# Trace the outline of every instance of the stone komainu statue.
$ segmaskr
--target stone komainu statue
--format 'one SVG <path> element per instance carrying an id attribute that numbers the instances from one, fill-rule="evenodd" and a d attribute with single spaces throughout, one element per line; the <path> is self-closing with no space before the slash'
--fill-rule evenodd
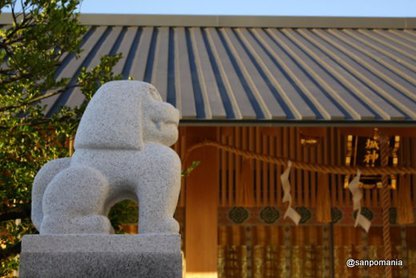
<path id="1" fill-rule="evenodd" d="M 115 203 L 125 199 L 139 201 L 139 233 L 178 233 L 179 227 L 173 216 L 179 195 L 181 163 L 176 153 L 169 147 L 177 141 L 178 133 L 179 112 L 171 105 L 163 102 L 158 92 L 151 84 L 137 81 L 114 81 L 105 84 L 99 89 L 89 104 L 81 120 L 75 139 L 75 151 L 73 157 L 54 160 L 44 165 L 35 178 L 32 194 L 32 221 L 41 234 L 101 234 L 112 233 L 113 229 L 107 217 L 110 209 Z"/>

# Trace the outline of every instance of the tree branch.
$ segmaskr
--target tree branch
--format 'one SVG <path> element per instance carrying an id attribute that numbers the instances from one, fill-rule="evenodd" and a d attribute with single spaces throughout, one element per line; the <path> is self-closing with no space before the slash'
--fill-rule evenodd
<path id="1" fill-rule="evenodd" d="M 25 122 L 12 126 L 14 127 L 9 127 L 1 126 L 0 124 L 0 130 L 7 130 L 14 129 L 18 127 L 25 126 L 29 126 L 33 127 L 49 123 L 53 120 L 50 118 L 43 118 L 43 119 L 36 121 L 31 121 Z M 73 119 L 73 118 L 67 116 L 59 118 L 60 121 L 67 121 Z M 79 121 L 80 119 L 80 118 L 76 120 Z"/>
<path id="2" fill-rule="evenodd" d="M 17 26 L 17 19 L 16 15 L 15 10 L 16 1 L 13 1 L 11 7 L 11 12 L 13 19 L 14 25 Z"/>
<path id="3" fill-rule="evenodd" d="M 79 87 L 79 85 L 72 85 L 74 86 L 69 86 L 64 89 L 63 89 L 53 92 L 48 93 L 38 97 L 26 102 L 17 104 L 16 105 L 12 105 L 1 107 L 0 108 L 0 112 L 3 112 L 12 109 L 20 108 L 21 107 L 32 104 L 39 101 L 59 94 L 66 91 L 67 90 L 77 87 Z"/>
<path id="4" fill-rule="evenodd" d="M 12 83 L 18 81 L 22 79 L 31 77 L 31 74 L 22 74 L 18 75 L 15 75 L 10 77 L 10 78 L 3 80 L 0 81 L 0 86 Z"/>
<path id="5" fill-rule="evenodd" d="M 15 26 L 10 33 L 8 33 L 6 37 L 6 41 L 10 44 L 12 41 L 9 40 L 19 31 L 29 27 L 35 26 L 35 24 L 31 24 L 31 22 L 30 22 L 32 17 L 28 15 L 25 11 L 26 7 L 25 9 L 22 5 L 22 13 L 16 15 L 16 14 L 12 5 L 11 14 L 12 12 L 12 14 L 14 25 Z M 19 24 L 18 21 L 17 22 L 19 16 L 24 16 Z M 14 41 L 15 42 L 19 41 L 17 40 L 18 41 Z"/>

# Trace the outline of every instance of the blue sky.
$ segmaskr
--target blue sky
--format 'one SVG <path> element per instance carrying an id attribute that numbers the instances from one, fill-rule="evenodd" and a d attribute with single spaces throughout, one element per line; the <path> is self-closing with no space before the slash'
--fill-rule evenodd
<path id="1" fill-rule="evenodd" d="M 189 0 L 121 0 L 116 1 L 112 0 L 83 0 L 80 11 L 83 13 L 107 13 L 130 14 L 185 14 L 208 15 L 282 15 L 303 16 L 307 15 L 314 16 L 373 16 L 402 17 L 416 17 L 416 0 L 258 0 L 254 1 L 242 0 L 209 0 L 205 1 Z"/>

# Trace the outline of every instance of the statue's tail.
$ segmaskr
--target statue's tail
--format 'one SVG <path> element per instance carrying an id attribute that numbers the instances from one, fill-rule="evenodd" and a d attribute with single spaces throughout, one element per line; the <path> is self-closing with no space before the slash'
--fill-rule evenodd
<path id="1" fill-rule="evenodd" d="M 32 208 L 31 215 L 32 221 L 37 230 L 40 230 L 41 223 L 43 218 L 42 203 L 44 193 L 48 185 L 55 176 L 65 168 L 69 167 L 70 162 L 71 158 L 63 158 L 50 161 L 41 168 L 35 177 L 32 192 Z"/>

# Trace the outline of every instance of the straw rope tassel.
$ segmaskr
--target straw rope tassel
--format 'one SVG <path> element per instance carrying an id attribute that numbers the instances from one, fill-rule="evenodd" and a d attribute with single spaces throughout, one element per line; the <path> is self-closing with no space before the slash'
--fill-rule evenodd
<path id="1" fill-rule="evenodd" d="M 354 227 L 360 226 L 368 233 L 371 223 L 365 216 L 361 214 L 361 201 L 363 197 L 363 193 L 361 188 L 359 186 L 360 182 L 361 174 L 360 170 L 357 170 L 357 173 L 348 186 L 351 192 L 353 200 L 353 210 L 357 212 L 356 215 Z"/>
<path id="2" fill-rule="evenodd" d="M 390 215 L 389 211 L 390 207 L 390 191 L 388 183 L 388 175 L 384 174 L 382 177 L 382 186 L 381 193 L 382 209 L 383 231 L 384 253 L 384 259 L 388 260 L 392 258 L 392 252 L 390 232 Z M 380 137 L 381 155 L 381 162 L 382 166 L 387 166 L 388 164 L 390 150 L 389 147 L 388 138 L 384 136 Z M 385 278 L 392 278 L 392 270 L 391 266 L 386 266 L 385 273 Z"/>
<path id="3" fill-rule="evenodd" d="M 298 225 L 301 219 L 301 217 L 299 213 L 293 208 L 292 207 L 292 197 L 290 192 L 291 190 L 291 186 L 289 181 L 289 177 L 292 165 L 291 161 L 289 159 L 288 164 L 286 169 L 281 176 L 281 181 L 284 195 L 282 201 L 283 203 L 288 202 L 288 206 L 283 218 L 284 220 L 288 217 L 297 225 Z"/>

